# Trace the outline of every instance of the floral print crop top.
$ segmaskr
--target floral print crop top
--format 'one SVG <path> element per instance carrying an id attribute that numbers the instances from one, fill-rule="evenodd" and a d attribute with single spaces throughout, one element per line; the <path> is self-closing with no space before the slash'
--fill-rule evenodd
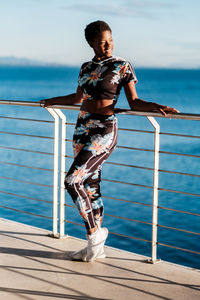
<path id="1" fill-rule="evenodd" d="M 137 84 L 137 79 L 134 71 L 130 63 L 122 58 L 112 56 L 112 57 L 99 61 L 95 60 L 95 58 L 91 61 L 84 63 L 81 67 L 78 80 L 78 83 L 84 93 L 83 100 L 91 100 L 98 99 L 96 100 L 105 99 L 114 100 L 115 103 L 119 96 L 122 87 L 128 83 L 132 81 Z"/>

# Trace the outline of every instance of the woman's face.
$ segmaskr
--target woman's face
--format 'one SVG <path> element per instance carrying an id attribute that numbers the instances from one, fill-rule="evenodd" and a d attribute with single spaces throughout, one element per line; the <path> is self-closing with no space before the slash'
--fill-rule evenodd
<path id="1" fill-rule="evenodd" d="M 96 58 L 99 59 L 107 58 L 111 56 L 112 56 L 113 48 L 113 43 L 112 34 L 108 29 L 107 31 L 103 31 L 101 34 L 96 37 L 94 41 L 90 42 L 90 46 L 93 48 Z"/>

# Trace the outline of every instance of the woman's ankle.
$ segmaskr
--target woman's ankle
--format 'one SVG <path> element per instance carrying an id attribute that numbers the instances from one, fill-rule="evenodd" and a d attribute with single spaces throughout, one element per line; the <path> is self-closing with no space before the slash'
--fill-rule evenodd
<path id="1" fill-rule="evenodd" d="M 90 235 L 96 232 L 96 231 L 98 227 L 97 226 L 93 227 L 95 228 L 87 229 L 87 234 Z"/>

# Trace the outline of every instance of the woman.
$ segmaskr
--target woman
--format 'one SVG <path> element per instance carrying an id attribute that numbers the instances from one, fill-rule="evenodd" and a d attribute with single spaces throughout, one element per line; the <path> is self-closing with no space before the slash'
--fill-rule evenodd
<path id="1" fill-rule="evenodd" d="M 101 172 L 101 167 L 103 163 L 110 155 L 116 146 L 117 140 L 117 120 L 114 114 L 114 107 L 116 103 L 122 87 L 124 88 L 127 100 L 131 109 L 142 111 L 153 111 L 160 112 L 164 115 L 178 112 L 176 109 L 150 102 L 144 101 L 138 98 L 135 86 L 137 79 L 131 64 L 124 59 L 112 56 L 113 46 L 112 32 L 108 24 L 102 21 L 95 21 L 86 26 L 85 31 L 85 37 L 90 47 L 92 47 L 95 56 L 92 60 L 83 64 L 80 71 L 78 83 L 78 87 L 76 93 L 61 97 L 57 97 L 40 101 L 46 106 L 57 104 L 73 104 L 82 103 L 73 138 L 74 157 L 74 161 L 65 178 L 65 186 L 77 207 L 86 227 L 88 243 L 87 247 L 72 254 L 73 259 L 88 261 L 92 261 L 96 259 L 105 257 L 104 248 L 104 244 L 108 234 L 107 228 L 101 228 L 104 208 L 100 190 Z"/>

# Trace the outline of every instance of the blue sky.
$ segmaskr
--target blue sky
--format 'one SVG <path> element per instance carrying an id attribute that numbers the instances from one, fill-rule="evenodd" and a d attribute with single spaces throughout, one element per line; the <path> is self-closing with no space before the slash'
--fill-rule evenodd
<path id="1" fill-rule="evenodd" d="M 0 56 L 11 56 L 28 58 L 48 62 L 54 62 L 72 65 L 79 65 L 93 56 L 93 53 L 85 41 L 84 36 L 84 29 L 87 24 L 98 19 L 108 22 L 112 29 L 115 46 L 114 54 L 125 58 L 129 60 L 137 66 L 173 67 L 194 68 L 200 67 L 200 0 L 192 0 L 188 1 L 184 0 L 0 0 L 0 9 L 1 13 L 0 24 L 0 37 L 1 43 L 0 52 Z"/>

